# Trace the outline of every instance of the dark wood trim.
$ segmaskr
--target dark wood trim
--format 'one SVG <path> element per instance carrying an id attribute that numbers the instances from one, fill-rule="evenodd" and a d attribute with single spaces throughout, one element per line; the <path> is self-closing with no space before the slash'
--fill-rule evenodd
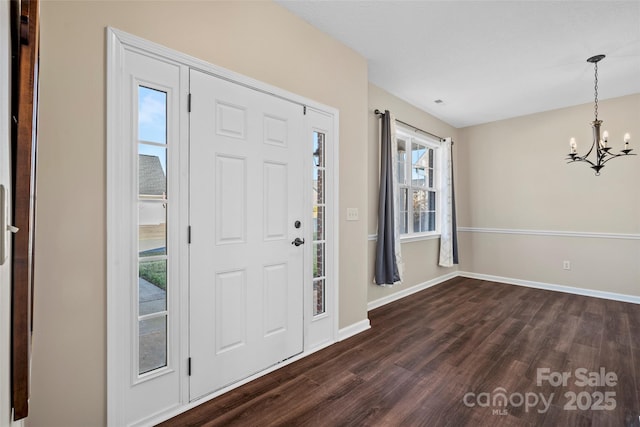
<path id="1" fill-rule="evenodd" d="M 19 46 L 13 60 L 18 62 L 18 72 L 14 74 L 12 84 L 12 93 L 16 100 L 13 114 L 16 124 L 13 140 L 14 163 L 13 165 L 14 225 L 20 229 L 14 236 L 13 244 L 12 283 L 12 346 L 11 350 L 12 396 L 12 405 L 14 409 L 14 421 L 28 417 L 29 408 L 28 403 L 29 395 L 32 322 L 34 223 L 35 201 L 35 174 L 37 123 L 38 69 L 39 53 L 39 0 L 21 0 L 19 18 L 12 38 L 19 40 Z"/>

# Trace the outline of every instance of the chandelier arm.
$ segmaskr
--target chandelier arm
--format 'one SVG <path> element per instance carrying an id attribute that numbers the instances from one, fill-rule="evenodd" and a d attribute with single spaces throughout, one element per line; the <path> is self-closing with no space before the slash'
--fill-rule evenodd
<path id="1" fill-rule="evenodd" d="M 583 159 L 582 161 L 587 163 L 591 165 L 592 166 L 597 166 L 597 164 L 596 164 L 591 161 L 587 159 Z"/>
<path id="2" fill-rule="evenodd" d="M 593 162 L 586 158 L 586 156 L 582 157 L 578 157 L 576 156 L 575 160 L 573 160 L 566 163 L 569 164 L 567 163 L 582 162 L 586 162 L 590 164 L 592 166 L 597 166 Z"/>
<path id="3" fill-rule="evenodd" d="M 627 156 L 632 155 L 636 155 L 635 153 L 631 154 L 632 153 L 627 154 L 609 154 L 609 156 L 600 163 L 603 165 L 610 160 L 614 159 L 615 158 Z"/>

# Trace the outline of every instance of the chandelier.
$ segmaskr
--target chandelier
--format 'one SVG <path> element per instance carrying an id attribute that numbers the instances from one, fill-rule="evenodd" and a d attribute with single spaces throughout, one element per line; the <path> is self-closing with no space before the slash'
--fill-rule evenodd
<path id="1" fill-rule="evenodd" d="M 623 139 L 624 147 L 619 154 L 611 153 L 611 148 L 608 144 L 609 134 L 605 129 L 601 136 L 600 128 L 603 121 L 598 119 L 598 62 L 605 58 L 605 55 L 597 55 L 587 59 L 587 62 L 594 64 L 595 81 L 594 86 L 595 95 L 594 106 L 595 119 L 591 123 L 593 131 L 593 139 L 591 147 L 587 153 L 583 156 L 577 155 L 577 144 L 575 138 L 571 138 L 569 143 L 570 147 L 570 152 L 567 158 L 568 163 L 581 162 L 585 162 L 591 165 L 591 168 L 595 170 L 595 175 L 598 176 L 605 163 L 612 159 L 623 156 L 634 155 L 629 153 L 633 150 L 629 148 L 630 134 L 625 132 Z M 595 159 L 589 159 L 589 157 L 595 150 Z"/>

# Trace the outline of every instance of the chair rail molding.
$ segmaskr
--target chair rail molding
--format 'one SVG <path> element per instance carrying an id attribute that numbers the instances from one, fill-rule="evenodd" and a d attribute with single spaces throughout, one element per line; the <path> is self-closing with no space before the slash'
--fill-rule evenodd
<path id="1" fill-rule="evenodd" d="M 615 239 L 632 240 L 640 240 L 640 234 L 632 233 L 615 233 L 593 232 L 569 231 L 547 230 L 519 229 L 487 228 L 481 227 L 457 227 L 458 232 L 486 233 L 493 234 L 503 234 L 526 235 L 549 236 L 564 237 L 587 238 Z"/>

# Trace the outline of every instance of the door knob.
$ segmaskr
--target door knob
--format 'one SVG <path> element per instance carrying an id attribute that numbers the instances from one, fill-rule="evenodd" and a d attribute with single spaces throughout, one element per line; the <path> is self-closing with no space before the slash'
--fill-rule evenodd
<path id="1" fill-rule="evenodd" d="M 298 237 L 292 242 L 292 245 L 299 246 L 305 243 L 305 240 Z"/>

